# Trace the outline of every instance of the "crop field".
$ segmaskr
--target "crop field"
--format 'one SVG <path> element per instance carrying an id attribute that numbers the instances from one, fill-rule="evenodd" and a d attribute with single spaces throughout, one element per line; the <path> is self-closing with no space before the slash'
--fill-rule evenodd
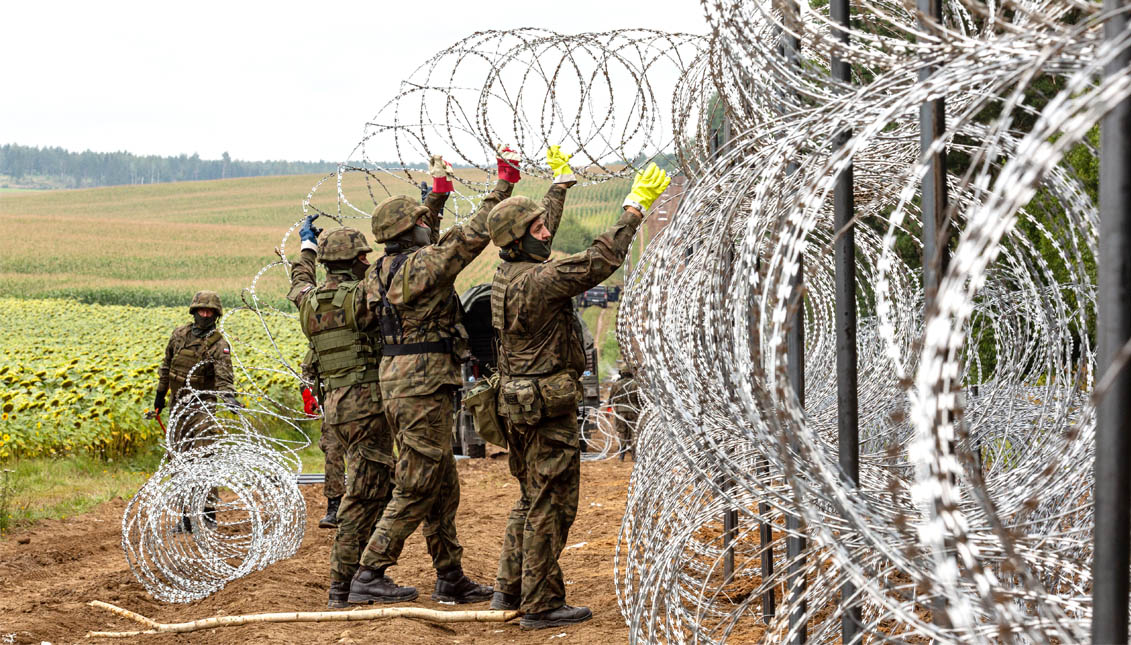
<path id="1" fill-rule="evenodd" d="M 220 290 L 228 311 L 223 322 L 237 362 L 237 390 L 267 393 L 291 406 L 298 402 L 293 379 L 283 364 L 297 365 L 306 346 L 285 296 L 288 278 L 280 265 L 269 269 L 256 284 L 255 294 L 268 312 L 278 308 L 269 320 L 274 343 L 251 312 L 240 310 L 240 295 L 262 268 L 276 259 L 273 252 L 286 230 L 302 217 L 301 203 L 320 176 L 289 176 L 61 191 L 13 191 L 0 195 L 0 226 L 13 233 L 0 242 L 0 320 L 5 330 L 0 361 L 0 462 L 71 454 L 110 459 L 124 457 L 156 442 L 160 428 L 140 416 L 151 404 L 160 359 L 172 328 L 190 321 L 185 307 L 197 289 Z M 627 181 L 573 188 L 564 218 L 589 241 L 615 221 Z M 489 247 L 460 275 L 457 290 L 490 281 L 498 261 L 497 249 Z M 517 192 L 540 200 L 549 183 L 528 177 L 519 184 Z M 347 175 L 345 194 L 369 199 L 361 175 Z M 334 213 L 333 185 L 324 184 L 314 204 Z M 297 234 L 287 244 L 291 257 L 297 252 Z M 463 201 L 456 206 L 467 214 L 475 204 Z M 369 223 L 356 220 L 367 233 Z"/>

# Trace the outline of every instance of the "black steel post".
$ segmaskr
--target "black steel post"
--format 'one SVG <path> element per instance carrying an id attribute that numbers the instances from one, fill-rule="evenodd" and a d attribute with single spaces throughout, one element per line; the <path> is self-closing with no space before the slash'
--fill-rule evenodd
<path id="1" fill-rule="evenodd" d="M 1100 402 L 1097 413 L 1095 472 L 1095 518 L 1093 577 L 1093 643 L 1128 643 L 1128 616 L 1131 515 L 1131 370 L 1124 368 Z M 1126 212 L 1131 200 L 1131 99 L 1125 99 L 1104 117 L 1101 126 L 1099 257 L 1098 265 L 1097 380 L 1103 377 L 1121 348 L 1131 336 L 1131 219 Z M 1109 18 L 1105 26 L 1105 37 L 1112 41 L 1126 29 L 1128 0 L 1104 0 L 1104 10 L 1110 13 L 1122 10 L 1118 17 Z M 1125 73 L 1131 62 L 1131 50 L 1125 50 L 1106 67 L 1107 76 Z"/>
<path id="2" fill-rule="evenodd" d="M 834 266 L 838 425 L 838 445 L 839 463 L 847 483 L 854 487 L 859 485 L 858 367 L 857 344 L 857 319 L 854 220 L 854 189 L 853 166 L 849 164 L 838 177 L 834 190 L 834 230 L 840 233 L 834 242 Z M 852 582 L 845 582 L 841 590 L 842 614 L 842 643 L 853 643 L 859 636 L 861 621 L 860 605 L 851 602 L 856 590 Z M 833 23 L 847 29 L 849 25 L 849 0 L 831 0 L 830 13 Z M 832 78 L 845 83 L 851 82 L 850 64 L 833 55 L 831 64 Z M 853 134 L 850 128 L 838 132 L 834 140 L 834 150 L 845 146 Z M 834 35 L 847 45 L 849 39 L 848 31 L 834 28 Z"/>
<path id="3" fill-rule="evenodd" d="M 789 513 L 786 518 L 786 528 L 792 533 L 787 539 L 787 558 L 789 562 L 788 592 L 792 601 L 796 603 L 794 610 L 789 619 L 791 629 L 797 629 L 795 637 L 791 642 L 797 645 L 803 645 L 807 640 L 807 627 L 805 619 L 806 605 L 804 599 L 806 587 L 804 554 L 808 539 L 802 534 L 802 523 L 798 516 Z M 788 376 L 800 406 L 804 409 L 805 366 L 804 362 L 805 338 L 804 326 L 805 320 L 802 292 L 804 268 L 804 259 L 799 257 L 799 266 L 796 274 L 792 279 L 790 304 L 794 307 L 787 323 L 787 352 Z"/>

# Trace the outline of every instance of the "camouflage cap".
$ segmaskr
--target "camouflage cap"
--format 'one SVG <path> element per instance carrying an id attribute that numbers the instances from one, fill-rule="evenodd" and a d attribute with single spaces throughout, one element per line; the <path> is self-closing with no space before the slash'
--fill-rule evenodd
<path id="1" fill-rule="evenodd" d="M 394 239 L 406 232 L 411 230 L 420 216 L 428 213 L 428 208 L 406 196 L 398 195 L 384 199 L 375 209 L 372 216 L 372 231 L 375 237 L 375 241 L 379 243 Z"/>
<path id="2" fill-rule="evenodd" d="M 514 196 L 500 202 L 491 212 L 488 218 L 488 229 L 492 242 L 500 248 L 505 247 L 524 236 L 531 222 L 542 215 L 545 210 L 542 205 L 526 196 Z"/>
<path id="3" fill-rule="evenodd" d="M 355 228 L 343 227 L 332 231 L 322 237 L 319 242 L 317 259 L 322 262 L 343 261 L 352 260 L 363 253 L 367 253 L 372 251 L 363 234 Z"/>
<path id="4" fill-rule="evenodd" d="M 189 310 L 190 314 L 201 308 L 209 308 L 215 310 L 217 316 L 222 316 L 223 312 L 220 297 L 216 292 L 204 290 L 205 291 L 198 291 L 194 296 L 190 305 Z"/>

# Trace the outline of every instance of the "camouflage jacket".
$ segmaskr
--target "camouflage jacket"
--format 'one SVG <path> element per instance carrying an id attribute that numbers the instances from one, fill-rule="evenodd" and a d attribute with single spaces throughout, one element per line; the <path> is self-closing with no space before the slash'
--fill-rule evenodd
<path id="1" fill-rule="evenodd" d="M 578 376 L 586 369 L 582 329 L 573 309 L 573 297 L 604 281 L 623 263 L 642 217 L 625 210 L 612 228 L 599 236 L 586 251 L 547 262 L 503 262 L 496 271 L 492 286 L 492 324 L 499 333 L 500 344 L 499 369 L 504 376 L 546 376 L 570 369 Z"/>
<path id="2" fill-rule="evenodd" d="M 641 404 L 638 382 L 633 378 L 622 375 L 611 387 L 609 399 L 610 405 L 614 406 L 617 416 L 628 419 L 636 419 L 641 409 Z"/>
<path id="3" fill-rule="evenodd" d="M 379 383 L 363 383 L 322 392 L 321 403 L 325 423 L 340 424 L 383 412 Z M 352 275 L 329 273 L 323 283 L 316 284 L 316 253 L 311 250 L 303 250 L 298 261 L 292 265 L 291 280 L 291 289 L 287 297 L 300 311 L 307 298 L 313 297 L 316 290 L 322 288 L 336 289 L 341 282 L 354 279 Z M 355 320 L 362 329 L 374 330 L 378 321 L 365 304 L 362 282 L 357 282 L 359 291 L 355 297 Z M 303 366 L 303 376 L 315 381 L 319 378 L 315 356 L 309 355 Z"/>
<path id="4" fill-rule="evenodd" d="M 198 362 L 207 361 L 192 371 L 192 387 L 198 390 L 234 391 L 234 377 L 230 354 L 230 346 L 217 329 L 200 339 L 192 332 L 194 326 L 190 323 L 175 329 L 167 345 L 162 363 L 159 369 L 159 390 L 168 390 L 171 394 L 170 402 L 175 402 L 184 386 L 187 374 Z"/>
<path id="5" fill-rule="evenodd" d="M 370 308 L 375 312 L 382 312 L 382 291 L 399 320 L 399 338 L 385 333 L 392 321 L 382 321 L 385 346 L 441 342 L 453 344 L 462 329 L 460 304 L 454 289 L 455 278 L 490 242 L 486 225 L 487 217 L 496 204 L 510 196 L 513 185 L 500 179 L 493 191 L 485 196 L 478 210 L 468 223 L 451 227 L 433 244 L 400 254 L 390 254 L 381 258 L 367 277 L 366 288 Z M 401 355 L 382 355 L 380 381 L 384 397 L 391 398 L 428 395 L 445 385 L 460 385 L 462 381 L 457 360 L 450 349 L 443 352 L 436 351 Z M 432 200 L 434 192 L 425 203 L 432 212 L 444 205 L 441 200 Z"/>

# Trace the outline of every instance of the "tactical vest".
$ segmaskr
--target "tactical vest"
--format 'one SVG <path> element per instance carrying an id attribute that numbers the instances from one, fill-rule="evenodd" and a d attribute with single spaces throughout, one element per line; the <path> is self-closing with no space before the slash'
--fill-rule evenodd
<path id="1" fill-rule="evenodd" d="M 300 312 L 300 321 L 302 329 L 316 358 L 320 378 L 324 383 L 325 392 L 348 386 L 379 381 L 380 340 L 358 329 L 355 312 L 359 281 L 349 280 L 334 286 L 321 286 L 303 302 Z"/>
<path id="2" fill-rule="evenodd" d="M 186 336 L 186 343 L 174 355 L 169 366 L 169 378 L 172 400 L 176 400 L 181 390 L 187 384 L 197 390 L 207 390 L 214 389 L 214 372 L 211 365 L 203 365 L 193 372 L 192 368 L 207 357 L 208 350 L 223 337 L 218 331 L 214 330 L 210 334 L 202 338 L 198 338 L 190 331 Z M 191 383 L 187 383 L 190 371 L 192 374 Z"/>
<path id="3" fill-rule="evenodd" d="M 445 354 L 457 354 L 459 350 L 456 346 L 461 332 L 456 328 L 462 323 L 462 307 L 453 289 L 452 294 L 454 305 L 453 320 L 446 321 L 442 320 L 429 321 L 429 327 L 420 329 L 421 333 L 435 332 L 442 337 L 439 341 L 404 343 L 404 323 L 402 315 L 395 306 L 390 303 L 387 296 L 393 281 L 409 257 L 409 253 L 400 253 L 382 258 L 381 262 L 388 258 L 390 262 L 387 276 L 384 280 L 380 279 L 380 264 L 378 268 L 377 290 L 380 298 L 381 318 L 381 331 L 383 338 L 383 356 L 400 356 L 432 353 Z M 401 278 L 407 282 L 408 273 Z M 407 286 L 401 291 L 407 291 Z"/>
<path id="4" fill-rule="evenodd" d="M 572 298 L 564 300 L 555 312 L 549 313 L 549 319 L 537 328 L 530 328 L 532 322 L 524 312 L 513 312 L 513 322 L 508 327 L 508 303 L 512 302 L 510 291 L 512 284 L 521 276 L 537 267 L 539 263 L 502 262 L 493 279 L 491 297 L 492 325 L 499 334 L 499 369 L 507 376 L 547 376 L 570 369 L 578 376 L 585 370 L 585 355 L 581 324 L 574 311 Z"/>

